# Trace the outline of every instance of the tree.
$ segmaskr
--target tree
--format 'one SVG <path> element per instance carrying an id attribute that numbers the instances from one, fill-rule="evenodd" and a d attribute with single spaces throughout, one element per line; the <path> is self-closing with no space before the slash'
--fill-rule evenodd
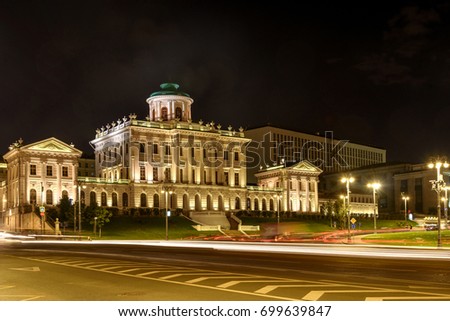
<path id="1" fill-rule="evenodd" d="M 90 211 L 90 224 L 96 226 L 94 227 L 99 229 L 99 237 L 101 237 L 101 234 L 102 228 L 105 224 L 110 222 L 110 218 L 112 217 L 112 213 L 105 208 L 96 206 Z"/>
<path id="2" fill-rule="evenodd" d="M 58 211 L 57 215 L 58 217 L 61 222 L 65 222 L 68 221 L 71 217 L 73 221 L 73 206 L 70 201 L 67 195 L 63 195 L 57 207 Z"/>
<path id="3" fill-rule="evenodd" d="M 347 205 L 344 205 L 344 201 L 342 200 L 336 200 L 334 203 L 334 212 L 336 217 L 337 223 L 339 229 L 345 229 L 347 222 Z"/>

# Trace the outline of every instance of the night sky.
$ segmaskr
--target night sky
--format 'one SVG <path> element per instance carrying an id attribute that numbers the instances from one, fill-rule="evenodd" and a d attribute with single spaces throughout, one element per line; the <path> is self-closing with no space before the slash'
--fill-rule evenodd
<path id="1" fill-rule="evenodd" d="M 70 1 L 39 1 L 1 0 L 0 5 L 0 103 L 2 114 L 0 137 L 0 152 L 6 153 L 10 144 L 20 138 L 27 144 L 53 136 L 90 153 L 89 141 L 94 138 L 96 129 L 131 113 L 135 113 L 143 120 L 149 111 L 145 100 L 165 82 L 175 82 L 194 99 L 193 120 L 213 121 L 228 126 L 250 128 L 270 123 L 277 126 L 309 133 L 333 131 L 334 137 L 387 149 L 388 161 L 426 162 L 429 156 L 450 155 L 448 121 L 450 117 L 450 1 L 351 1 L 277 1 L 265 6 L 257 1 Z"/>

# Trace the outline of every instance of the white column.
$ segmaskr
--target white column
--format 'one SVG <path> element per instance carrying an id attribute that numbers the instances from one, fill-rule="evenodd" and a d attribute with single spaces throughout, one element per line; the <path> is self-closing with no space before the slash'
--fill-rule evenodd
<path id="1" fill-rule="evenodd" d="M 310 205 L 310 192 L 309 188 L 310 182 L 308 178 L 306 178 L 306 211 L 309 212 L 311 210 Z"/>

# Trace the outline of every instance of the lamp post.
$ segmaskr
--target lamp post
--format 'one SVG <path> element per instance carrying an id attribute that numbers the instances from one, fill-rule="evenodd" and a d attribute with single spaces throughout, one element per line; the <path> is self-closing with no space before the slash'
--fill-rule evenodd
<path id="1" fill-rule="evenodd" d="M 449 166 L 446 160 L 439 157 L 431 160 L 428 165 L 429 169 L 436 168 L 437 173 L 436 180 L 431 180 L 432 185 L 432 189 L 436 191 L 437 195 L 437 208 L 438 224 L 437 243 L 437 247 L 442 247 L 441 238 L 441 204 L 440 206 L 441 200 L 441 192 L 444 187 L 445 190 L 445 182 L 442 175 L 440 171 L 441 167 L 448 168 Z"/>
<path id="2" fill-rule="evenodd" d="M 377 215 L 377 209 L 376 196 L 376 192 L 381 186 L 381 184 L 377 182 L 372 182 L 374 183 L 369 183 L 367 186 L 373 190 L 373 208 L 374 214 L 373 212 L 374 218 L 374 232 L 376 235 L 377 231 L 376 219 Z"/>
<path id="3" fill-rule="evenodd" d="M 347 216 L 348 234 L 348 242 L 352 241 L 351 240 L 350 227 L 350 196 L 349 198 L 350 192 L 350 183 L 354 182 L 354 178 L 352 177 L 343 177 L 341 180 L 341 182 L 346 184 L 346 190 L 347 196 L 346 194 L 347 202 Z M 345 202 L 344 200 L 344 204 L 345 206 Z"/>
<path id="4" fill-rule="evenodd" d="M 165 229 L 166 227 L 165 234 L 165 239 L 167 242 L 168 238 L 168 220 L 169 216 L 168 201 L 168 195 L 172 195 L 173 191 L 168 187 L 163 187 L 164 192 L 165 196 L 165 214 L 166 212 L 165 219 Z"/>
<path id="5" fill-rule="evenodd" d="M 409 199 L 409 196 L 404 195 L 403 197 L 402 195 L 402 200 L 404 200 L 404 209 L 405 221 L 405 225 L 407 221 L 407 203 Z"/>
<path id="6" fill-rule="evenodd" d="M 82 185 L 84 186 L 79 185 L 82 183 L 78 182 L 78 185 L 74 186 L 77 188 L 78 196 L 77 195 L 78 204 L 78 233 L 81 234 L 81 188 L 86 188 L 86 186 Z M 75 210 L 74 212 L 74 234 L 75 232 L 76 227 L 76 223 Z"/>
<path id="7" fill-rule="evenodd" d="M 444 189 L 445 194 L 444 205 L 445 203 L 444 209 L 445 225 L 445 229 L 448 229 L 448 188 L 450 188 L 446 186 Z"/>
<path id="8" fill-rule="evenodd" d="M 277 224 L 281 223 L 280 222 L 280 210 L 281 200 L 282 196 L 278 194 L 276 195 L 277 201 Z"/>

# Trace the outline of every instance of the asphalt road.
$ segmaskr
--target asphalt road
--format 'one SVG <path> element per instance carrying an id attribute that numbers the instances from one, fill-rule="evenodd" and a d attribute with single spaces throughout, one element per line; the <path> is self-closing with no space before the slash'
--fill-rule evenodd
<path id="1" fill-rule="evenodd" d="M 450 300 L 450 250 L 413 250 L 349 246 L 285 245 L 275 246 L 263 244 L 247 245 L 220 243 L 171 242 L 137 243 L 132 244 L 91 242 L 14 242 L 2 241 L 0 245 L 0 301 L 36 300 L 41 301 L 141 301 L 190 301 L 302 300 L 313 301 L 418 300 L 435 301 Z"/>

